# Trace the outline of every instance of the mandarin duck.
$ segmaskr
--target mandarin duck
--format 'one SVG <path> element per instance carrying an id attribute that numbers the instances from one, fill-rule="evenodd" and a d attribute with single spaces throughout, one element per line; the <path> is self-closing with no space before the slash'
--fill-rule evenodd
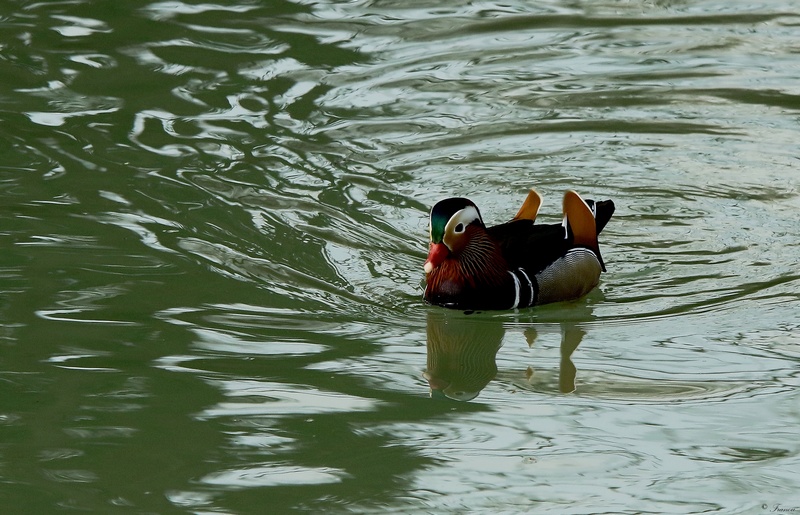
<path id="1" fill-rule="evenodd" d="M 563 197 L 563 223 L 533 225 L 542 201 L 540 195 L 532 188 L 524 203 L 511 221 L 491 227 L 486 226 L 476 205 L 467 198 L 448 198 L 435 204 L 430 213 L 430 240 L 428 257 L 424 264 L 426 283 L 424 299 L 431 304 L 462 310 L 491 309 L 513 309 L 577 299 L 587 294 L 598 284 L 600 273 L 606 269 L 599 250 L 597 237 L 613 214 L 615 207 L 611 200 L 600 201 L 584 200 L 575 191 L 567 191 Z"/>

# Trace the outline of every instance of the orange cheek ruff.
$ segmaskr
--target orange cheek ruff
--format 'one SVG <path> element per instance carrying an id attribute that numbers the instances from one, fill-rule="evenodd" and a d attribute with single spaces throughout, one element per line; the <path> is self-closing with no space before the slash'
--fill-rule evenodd
<path id="1" fill-rule="evenodd" d="M 436 268 L 449 256 L 450 252 L 444 243 L 430 244 L 429 254 L 424 265 L 424 270 L 427 275 Z"/>

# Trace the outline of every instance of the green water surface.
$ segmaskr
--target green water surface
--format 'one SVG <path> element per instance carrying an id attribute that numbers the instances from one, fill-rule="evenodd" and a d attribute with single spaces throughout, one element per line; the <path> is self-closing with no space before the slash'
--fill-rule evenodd
<path id="1" fill-rule="evenodd" d="M 432 2 L 377 0 L 342 2 L 218 2 L 75 1 L 5 2 L 0 15 L 0 513 L 286 513 L 291 511 L 381 513 L 767 513 L 800 508 L 800 179 L 800 17 L 795 2 L 648 1 Z M 511 218 L 532 185 L 545 197 L 541 220 L 557 222 L 564 189 L 615 202 L 618 210 L 600 238 L 608 270 L 597 289 L 580 301 L 511 312 L 463 314 L 425 305 L 421 300 L 429 207 L 443 196 L 470 196 L 490 224 Z"/>

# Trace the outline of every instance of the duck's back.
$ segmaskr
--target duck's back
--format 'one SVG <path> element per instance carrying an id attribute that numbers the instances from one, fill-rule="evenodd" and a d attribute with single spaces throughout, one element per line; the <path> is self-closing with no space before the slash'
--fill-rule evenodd
<path id="1" fill-rule="evenodd" d="M 502 253 L 507 262 L 510 269 L 523 268 L 530 273 L 536 274 L 567 252 L 572 247 L 572 242 L 564 228 L 561 224 L 535 224 L 530 220 L 516 220 L 488 228 L 489 235 L 499 244 Z"/>

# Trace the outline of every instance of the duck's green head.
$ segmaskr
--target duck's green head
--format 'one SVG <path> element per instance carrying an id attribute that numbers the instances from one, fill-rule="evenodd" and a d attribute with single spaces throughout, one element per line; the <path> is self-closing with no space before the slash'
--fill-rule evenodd
<path id="1" fill-rule="evenodd" d="M 433 244 L 447 242 L 447 237 L 451 234 L 458 234 L 463 233 L 467 226 L 474 222 L 484 225 L 479 211 L 476 205 L 470 200 L 466 198 L 456 197 L 442 200 L 436 203 L 431 210 L 430 217 L 430 239 Z"/>

